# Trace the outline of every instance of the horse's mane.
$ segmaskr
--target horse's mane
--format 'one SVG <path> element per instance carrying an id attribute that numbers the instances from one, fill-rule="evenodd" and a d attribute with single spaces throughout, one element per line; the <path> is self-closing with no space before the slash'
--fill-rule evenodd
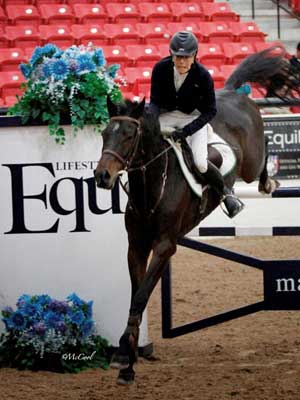
<path id="1" fill-rule="evenodd" d="M 149 135 L 154 136 L 160 137 L 160 126 L 159 121 L 157 116 L 147 111 L 147 107 L 145 107 L 143 111 L 142 118 L 142 123 L 144 137 Z M 118 115 L 125 115 L 129 116 L 133 113 L 137 106 L 138 106 L 139 102 L 130 100 L 131 99 L 126 99 L 121 102 L 117 104 L 118 108 Z"/>

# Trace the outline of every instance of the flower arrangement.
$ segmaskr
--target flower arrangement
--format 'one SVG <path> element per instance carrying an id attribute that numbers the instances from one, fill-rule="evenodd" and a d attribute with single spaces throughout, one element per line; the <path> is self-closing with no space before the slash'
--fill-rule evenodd
<path id="1" fill-rule="evenodd" d="M 102 48 L 95 48 L 91 43 L 87 46 L 71 46 L 64 51 L 49 43 L 42 47 L 36 47 L 28 64 L 20 64 L 20 68 L 27 81 L 24 85 L 25 92 L 15 105 L 9 109 L 9 115 L 22 116 L 22 123 L 27 123 L 30 118 L 39 119 L 48 124 L 49 128 L 49 133 L 55 137 L 55 142 L 63 144 L 65 140 L 65 133 L 61 125 L 65 117 L 70 121 L 75 133 L 86 125 L 96 125 L 96 130 L 109 119 L 106 104 L 106 98 L 108 94 L 114 102 L 123 99 L 119 86 L 115 80 L 119 65 L 115 64 L 107 66 Z"/>
<path id="2" fill-rule="evenodd" d="M 92 319 L 92 301 L 86 302 L 73 293 L 64 301 L 59 301 L 47 295 L 22 295 L 17 302 L 17 308 L 15 312 L 10 306 L 2 310 L 2 319 L 7 331 L 0 336 L 0 365 L 22 369 L 31 369 L 35 370 L 44 369 L 59 372 L 77 372 L 84 369 L 97 367 L 108 368 L 110 348 L 106 340 L 95 334 L 95 325 Z"/>

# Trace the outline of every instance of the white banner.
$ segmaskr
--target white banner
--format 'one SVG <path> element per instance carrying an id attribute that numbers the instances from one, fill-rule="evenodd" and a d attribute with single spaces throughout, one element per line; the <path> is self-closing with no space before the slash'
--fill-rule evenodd
<path id="1" fill-rule="evenodd" d="M 93 172 L 101 153 L 101 137 L 87 128 L 74 137 L 70 127 L 65 127 L 67 137 L 65 145 L 57 145 L 49 135 L 47 127 L 15 127 L 0 129 L 0 232 L 1 236 L 0 247 L 0 308 L 7 306 L 14 306 L 18 297 L 24 293 L 32 294 L 47 294 L 61 300 L 74 291 L 85 300 L 94 300 L 93 310 L 98 332 L 116 346 L 127 322 L 131 289 L 127 264 L 127 239 L 124 223 L 125 196 L 121 195 L 121 203 L 117 192 L 116 201 L 112 204 L 112 192 L 96 189 L 93 176 Z M 139 346 L 144 346 L 149 343 L 147 335 L 147 317 L 145 313 L 141 330 Z"/>

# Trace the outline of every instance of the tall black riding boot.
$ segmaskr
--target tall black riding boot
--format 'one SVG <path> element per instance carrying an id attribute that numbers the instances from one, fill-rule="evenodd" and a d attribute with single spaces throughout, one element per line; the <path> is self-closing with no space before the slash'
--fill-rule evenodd
<path id="1" fill-rule="evenodd" d="M 215 165 L 208 161 L 208 168 L 206 172 L 202 174 L 207 183 L 212 186 L 212 187 L 220 196 L 227 210 L 227 215 L 231 218 L 235 217 L 244 207 L 244 205 L 232 192 L 232 191 L 225 186 L 224 180 L 219 170 Z"/>

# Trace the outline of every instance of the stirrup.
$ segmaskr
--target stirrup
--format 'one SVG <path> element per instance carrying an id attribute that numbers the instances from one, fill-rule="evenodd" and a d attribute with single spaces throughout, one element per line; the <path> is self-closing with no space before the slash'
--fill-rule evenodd
<path id="1" fill-rule="evenodd" d="M 227 194 L 222 196 L 220 206 L 222 210 L 229 218 L 233 218 L 244 209 L 245 205 L 236 195 L 229 193 Z M 233 215 L 230 215 L 226 207 L 226 204 L 224 207 L 224 201 L 229 197 L 230 197 L 236 200 L 238 204 L 238 207 Z"/>

